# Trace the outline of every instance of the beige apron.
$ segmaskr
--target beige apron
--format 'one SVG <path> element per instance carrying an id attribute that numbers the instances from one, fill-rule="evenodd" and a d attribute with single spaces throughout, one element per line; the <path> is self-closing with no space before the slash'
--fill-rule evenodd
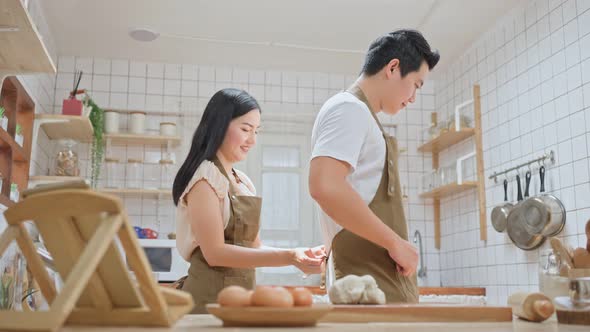
<path id="1" fill-rule="evenodd" d="M 389 255 L 387 250 L 344 229 L 333 238 L 331 253 L 334 263 L 335 280 L 348 275 L 372 275 L 376 280 L 379 287 L 385 294 L 387 303 L 404 302 L 418 302 L 417 280 L 415 275 L 411 277 L 404 277 L 397 271 L 395 262 Z M 404 213 L 399 179 L 398 162 L 398 149 L 396 139 L 385 133 L 375 113 L 371 110 L 373 116 L 385 138 L 386 146 L 386 156 L 385 165 L 377 192 L 369 205 L 370 210 L 377 215 L 380 220 L 406 241 L 408 237 L 408 228 Z M 348 91 L 370 107 L 365 95 L 359 87 L 354 86 Z"/>
<path id="2" fill-rule="evenodd" d="M 210 267 L 204 257 L 200 247 L 197 247 L 191 257 L 188 275 L 182 284 L 181 289 L 192 294 L 195 304 L 192 314 L 207 314 L 205 304 L 216 302 L 218 292 L 229 285 L 238 285 L 251 290 L 255 284 L 255 269 L 242 269 L 226 267 Z M 251 247 L 259 232 L 261 205 L 261 198 L 253 196 L 238 196 L 231 184 L 229 191 L 230 199 L 230 215 L 229 222 L 224 232 L 225 243 L 247 247 Z M 229 178 L 219 161 L 215 158 L 214 163 L 229 181 Z"/>

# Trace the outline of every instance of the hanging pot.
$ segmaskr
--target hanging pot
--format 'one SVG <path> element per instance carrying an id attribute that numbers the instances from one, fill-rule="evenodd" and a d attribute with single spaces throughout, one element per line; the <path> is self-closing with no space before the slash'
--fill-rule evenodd
<path id="1" fill-rule="evenodd" d="M 507 219 L 511 209 L 513 208 L 513 204 L 509 203 L 508 200 L 507 193 L 508 181 L 505 179 L 503 184 L 504 188 L 504 204 L 494 207 L 491 213 L 491 219 L 492 225 L 496 231 L 500 232 L 504 232 L 506 228 L 507 223 Z"/>
<path id="2" fill-rule="evenodd" d="M 518 199 L 519 203 L 510 211 L 507 222 L 507 233 L 513 243 L 519 248 L 525 250 L 534 250 L 543 244 L 546 238 L 544 236 L 532 234 L 528 232 L 525 226 L 526 222 L 525 217 L 522 212 L 522 202 L 523 200 L 519 174 L 516 177 L 518 188 Z M 526 179 L 526 196 L 528 196 L 528 190 L 530 183 L 531 176 L 530 172 L 527 172 Z"/>
<path id="3" fill-rule="evenodd" d="M 529 233 L 549 237 L 554 236 L 563 230 L 566 219 L 566 213 L 564 205 L 559 199 L 552 195 L 548 194 L 543 194 L 545 191 L 544 185 L 545 169 L 543 166 L 539 170 L 541 184 L 540 191 L 541 195 L 527 199 L 522 205 L 522 212 L 526 222 L 525 227 Z"/>

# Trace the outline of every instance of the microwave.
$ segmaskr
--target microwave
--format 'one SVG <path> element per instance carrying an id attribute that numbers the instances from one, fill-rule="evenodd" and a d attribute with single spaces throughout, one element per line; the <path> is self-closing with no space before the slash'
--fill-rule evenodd
<path id="1" fill-rule="evenodd" d="M 158 239 L 139 239 L 140 246 L 142 247 L 150 264 L 152 270 L 155 277 L 158 282 L 173 282 L 187 275 L 190 263 L 184 260 L 181 256 L 176 247 L 176 240 Z"/>

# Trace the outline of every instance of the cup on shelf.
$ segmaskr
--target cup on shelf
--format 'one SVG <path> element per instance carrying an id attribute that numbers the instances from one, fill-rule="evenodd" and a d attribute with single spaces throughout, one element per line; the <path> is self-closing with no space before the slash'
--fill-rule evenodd
<path id="1" fill-rule="evenodd" d="M 130 133 L 140 135 L 144 135 L 145 133 L 145 129 L 146 113 L 141 111 L 135 111 L 130 113 L 129 129 Z"/>
<path id="2" fill-rule="evenodd" d="M 119 112 L 118 112 L 111 110 L 107 110 L 109 111 L 105 111 L 105 129 L 104 127 L 105 132 L 111 134 L 120 132 L 119 131 Z"/>
<path id="3" fill-rule="evenodd" d="M 176 136 L 176 124 L 172 122 L 161 122 L 160 125 L 160 135 L 163 136 Z"/>

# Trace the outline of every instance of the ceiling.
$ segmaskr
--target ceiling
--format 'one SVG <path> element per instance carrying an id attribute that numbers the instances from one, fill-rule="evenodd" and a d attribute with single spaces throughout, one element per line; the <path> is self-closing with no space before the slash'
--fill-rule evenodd
<path id="1" fill-rule="evenodd" d="M 104 0 L 98 1 L 76 0 L 41 1 L 59 54 L 113 58 L 127 58 L 143 61 L 239 66 L 250 68 L 274 68 L 286 70 L 332 72 L 353 74 L 359 71 L 365 50 L 373 39 L 382 34 L 400 28 L 416 28 L 423 32 L 432 47 L 440 50 L 442 60 L 436 71 L 440 72 L 457 57 L 498 19 L 524 0 L 475 1 L 471 0 L 305 0 L 291 1 L 269 0 L 124 0 Z M 131 27 L 148 27 L 162 34 L 157 40 L 147 43 L 132 40 L 127 33 Z M 282 44 L 295 44 L 303 47 L 337 49 L 333 50 L 314 50 L 279 46 L 235 44 L 202 39 L 230 40 L 241 42 L 272 42 Z M 181 35 L 189 38 L 178 38 L 171 35 Z"/>

